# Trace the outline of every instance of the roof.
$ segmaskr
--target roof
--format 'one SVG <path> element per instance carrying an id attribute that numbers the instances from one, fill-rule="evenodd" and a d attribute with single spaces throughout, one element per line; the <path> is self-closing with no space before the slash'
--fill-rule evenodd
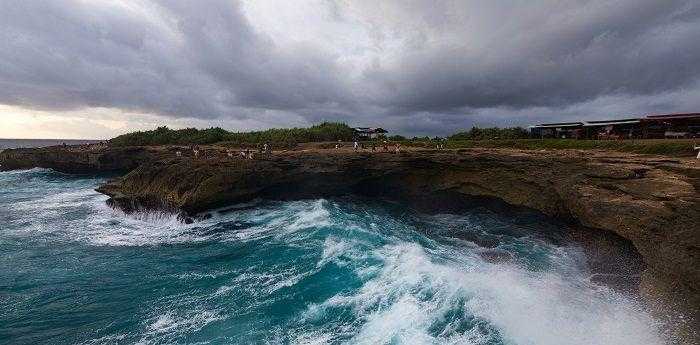
<path id="1" fill-rule="evenodd" d="M 643 122 L 654 122 L 668 120 L 693 119 L 700 120 L 700 113 L 675 113 L 673 114 L 650 114 L 643 118 L 633 118 L 610 120 L 602 120 L 578 122 L 552 123 L 548 123 L 529 126 L 530 129 L 545 128 L 561 128 L 588 127 L 603 126 L 616 125 L 633 124 Z"/>
<path id="2" fill-rule="evenodd" d="M 622 119 L 618 120 L 611 120 L 591 121 L 587 121 L 584 125 L 585 127 L 600 126 L 616 125 L 625 124 L 632 124 L 639 123 L 641 119 Z"/>
<path id="3" fill-rule="evenodd" d="M 573 127 L 578 127 L 583 126 L 583 123 L 579 122 L 571 122 L 567 123 L 558 123 L 538 124 L 539 125 L 529 126 L 532 128 L 552 128 Z"/>
<path id="4" fill-rule="evenodd" d="M 700 113 L 678 113 L 674 114 L 663 114 L 651 115 L 645 116 L 647 117 L 642 120 L 652 120 L 681 119 L 696 118 L 700 118 Z"/>
<path id="5" fill-rule="evenodd" d="M 356 132 L 369 133 L 388 133 L 387 131 L 382 128 L 364 127 L 355 127 L 357 128 L 353 128 Z"/>

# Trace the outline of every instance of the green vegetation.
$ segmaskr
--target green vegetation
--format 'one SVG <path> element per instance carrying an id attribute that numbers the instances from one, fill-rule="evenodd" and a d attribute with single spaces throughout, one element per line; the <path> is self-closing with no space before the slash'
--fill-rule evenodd
<path id="1" fill-rule="evenodd" d="M 110 144 L 117 146 L 143 146 L 177 144 L 181 145 L 200 144 L 209 144 L 220 143 L 231 146 L 249 144 L 257 144 L 266 142 L 280 146 L 290 147 L 302 142 L 347 141 L 353 140 L 354 130 L 344 123 L 335 123 L 325 122 L 308 128 L 271 129 L 262 131 L 242 132 L 230 132 L 220 128 L 199 129 L 191 128 L 176 130 L 172 130 L 166 127 L 160 127 L 155 130 L 135 132 L 119 136 L 110 140 Z"/>
<path id="2" fill-rule="evenodd" d="M 392 135 L 394 136 L 389 136 L 387 139 L 391 141 L 403 141 L 407 140 L 404 136 L 398 135 Z"/>
<path id="3" fill-rule="evenodd" d="M 386 137 L 390 142 L 402 142 L 405 146 L 432 148 L 439 142 L 452 149 L 467 148 L 507 148 L 529 150 L 556 149 L 577 149 L 588 150 L 595 149 L 646 154 L 652 154 L 672 156 L 691 156 L 695 154 L 692 139 L 605 140 L 545 139 L 527 139 L 528 132 L 521 127 L 505 128 L 481 128 L 473 127 L 471 130 L 457 133 L 445 139 L 440 138 L 416 137 L 410 140 L 400 135 Z M 161 127 L 155 130 L 130 133 L 111 139 L 110 143 L 115 146 L 127 146 L 212 144 L 216 143 L 223 146 L 236 147 L 261 144 L 267 142 L 278 148 L 283 147 L 292 148 L 301 143 L 312 143 L 327 142 L 327 148 L 331 148 L 335 145 L 328 142 L 351 141 L 354 137 L 354 130 L 346 124 L 325 122 L 308 128 L 271 129 L 262 131 L 244 132 L 235 133 L 219 128 L 212 128 L 200 130 L 192 128 L 177 130 Z M 386 138 L 381 136 L 377 141 Z"/>
<path id="4" fill-rule="evenodd" d="M 521 127 L 503 128 L 494 127 L 486 128 L 472 127 L 471 130 L 463 132 L 459 132 L 447 138 L 450 140 L 486 140 L 509 139 L 525 139 L 529 138 L 529 132 L 525 129 Z"/>
<path id="5" fill-rule="evenodd" d="M 453 149 L 464 148 L 507 148 L 529 150 L 566 149 L 593 150 L 604 150 L 645 154 L 651 154 L 671 156 L 691 156 L 697 153 L 693 149 L 693 143 L 692 139 L 653 139 L 631 140 L 587 140 L 565 139 L 517 139 L 495 140 L 453 140 L 449 139 L 445 141 L 445 147 Z M 429 148 L 434 147 L 435 142 L 416 141 L 407 143 L 408 146 L 416 146 Z"/>

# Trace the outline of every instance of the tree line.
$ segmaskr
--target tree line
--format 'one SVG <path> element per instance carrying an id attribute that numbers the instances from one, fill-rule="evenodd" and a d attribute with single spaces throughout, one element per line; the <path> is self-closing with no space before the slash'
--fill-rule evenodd
<path id="1" fill-rule="evenodd" d="M 529 138 L 529 132 L 525 129 L 521 127 L 500 128 L 498 127 L 485 128 L 473 127 L 468 131 L 459 132 L 447 137 L 451 140 L 487 140 L 510 139 L 524 139 Z"/>
<path id="2" fill-rule="evenodd" d="M 299 143 L 313 142 L 350 141 L 355 140 L 355 130 L 344 123 L 325 122 L 306 128 L 278 128 L 259 131 L 241 132 L 232 132 L 218 127 L 205 129 L 189 128 L 174 130 L 164 126 L 151 131 L 139 131 L 121 135 L 110 140 L 110 144 L 114 146 L 143 146 L 166 145 L 202 145 L 218 143 L 224 143 L 228 145 L 237 145 L 271 143 L 277 146 L 292 147 Z M 521 127 L 503 128 L 494 127 L 490 128 L 473 127 L 468 131 L 459 132 L 447 137 L 448 140 L 486 140 L 509 139 L 520 139 L 529 137 L 528 131 Z M 405 141 L 410 140 L 400 135 L 395 135 L 387 137 L 379 137 L 383 140 L 387 139 L 393 141 Z M 410 141 L 419 141 L 442 140 L 443 138 L 415 137 Z"/>
<path id="3" fill-rule="evenodd" d="M 195 144 L 203 145 L 223 142 L 233 145 L 269 143 L 285 146 L 292 146 L 298 143 L 308 142 L 343 141 L 352 141 L 355 134 L 354 129 L 343 123 L 324 122 L 307 128 L 270 129 L 261 131 L 241 132 L 232 132 L 219 128 L 200 129 L 192 128 L 173 130 L 166 127 L 160 127 L 155 130 L 134 132 L 122 135 L 110 140 L 110 144 L 117 146 L 144 146 L 174 144 L 186 145 Z"/>

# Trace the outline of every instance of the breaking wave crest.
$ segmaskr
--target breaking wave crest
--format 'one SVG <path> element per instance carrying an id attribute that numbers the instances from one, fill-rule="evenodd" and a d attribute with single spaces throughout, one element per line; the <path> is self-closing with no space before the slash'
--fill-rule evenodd
<path id="1" fill-rule="evenodd" d="M 652 320 L 628 297 L 614 293 L 606 288 L 588 285 L 583 276 L 573 281 L 565 280 L 554 272 L 536 273 L 527 271 L 517 266 L 480 264 L 476 267 L 463 267 L 457 262 L 436 260 L 421 246 L 409 242 L 382 247 L 373 254 L 382 260 L 384 266 L 357 290 L 349 294 L 338 294 L 319 304 L 311 305 L 303 315 L 304 320 L 322 320 L 328 315 L 349 311 L 357 320 L 357 327 L 350 332 L 349 343 L 360 344 L 518 344 L 657 344 L 661 342 L 654 330 Z"/>

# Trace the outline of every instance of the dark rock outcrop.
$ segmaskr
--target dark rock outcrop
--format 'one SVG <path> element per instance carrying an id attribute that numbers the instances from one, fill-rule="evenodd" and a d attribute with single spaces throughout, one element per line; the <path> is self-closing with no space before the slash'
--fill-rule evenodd
<path id="1" fill-rule="evenodd" d="M 78 146 L 56 146 L 44 148 L 30 148 L 10 149 L 0 152 L 0 171 L 37 168 L 48 168 L 67 173 L 80 174 L 89 174 L 109 172 L 129 172 L 145 162 L 160 159 L 170 154 L 168 149 L 144 147 L 128 147 L 120 148 L 102 147 L 95 145 L 87 145 L 82 147 Z"/>

